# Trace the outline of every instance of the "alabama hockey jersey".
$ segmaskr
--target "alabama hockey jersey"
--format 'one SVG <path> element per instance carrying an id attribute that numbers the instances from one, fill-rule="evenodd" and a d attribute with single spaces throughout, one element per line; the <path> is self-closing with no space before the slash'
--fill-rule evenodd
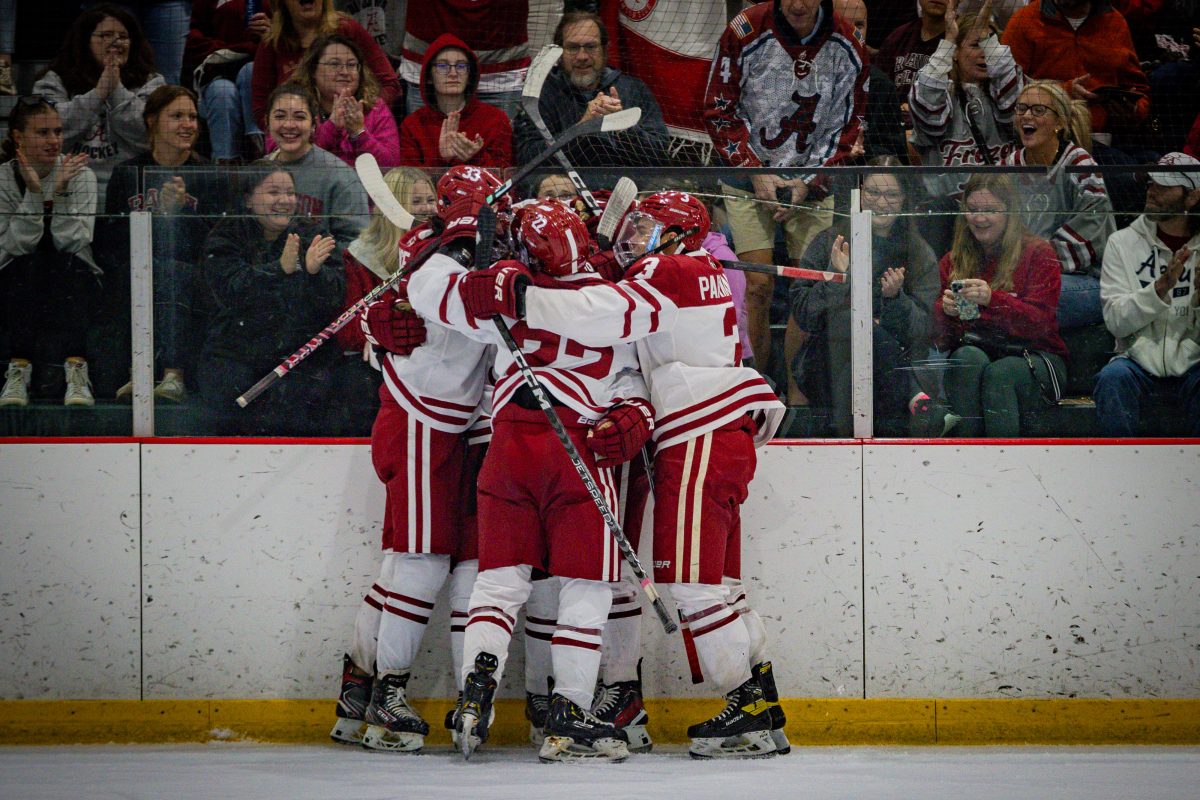
<path id="1" fill-rule="evenodd" d="M 649 397 L 639 368 L 633 345 L 620 343 L 592 346 L 548 330 L 540 329 L 525 322 L 506 319 L 512 335 L 541 384 L 555 399 L 589 421 L 596 421 L 613 405 L 623 399 Z M 429 329 L 445 329 L 460 333 L 477 343 L 495 345 L 495 386 L 492 398 L 492 416 L 496 417 L 525 383 L 512 355 L 492 322 L 477 320 L 467 315 L 459 295 L 459 282 L 468 270 L 451 256 L 440 253 L 434 256 L 413 275 L 409 285 L 409 295 L 414 309 L 430 324 Z M 535 274 L 537 283 L 560 285 L 565 295 L 605 282 L 593 273 L 581 273 L 557 279 Z"/>
<path id="2" fill-rule="evenodd" d="M 591 347 L 601 347 L 636 341 L 638 358 L 656 410 L 654 438 L 658 448 L 666 448 L 718 428 L 744 414 L 762 411 L 755 445 L 768 442 L 780 424 L 785 408 L 756 370 L 740 367 L 739 337 L 729 284 L 720 265 L 703 250 L 686 255 L 644 257 L 619 283 L 598 282 L 571 292 L 531 286 L 526 295 L 526 322 L 535 328 L 553 330 Z"/>
<path id="3" fill-rule="evenodd" d="M 867 70 L 865 54 L 847 22 L 833 13 L 831 0 L 823 0 L 816 29 L 805 39 L 799 39 L 770 2 L 759 3 L 734 18 L 719 41 L 707 84 L 704 118 L 715 149 L 731 166 L 817 167 L 836 163 L 848 156 L 865 114 Z"/>
<path id="4" fill-rule="evenodd" d="M 452 329 L 436 325 L 427 325 L 426 341 L 407 356 L 381 351 L 380 363 L 384 385 L 393 399 L 407 411 L 435 429 L 450 433 L 460 433 L 476 426 L 482 416 L 487 416 L 484 396 L 494 351 L 487 343 L 471 339 Z M 407 233 L 400 243 L 400 270 L 437 242 L 428 227 L 421 226 Z M 427 263 L 399 282 L 397 288 L 400 299 L 411 295 L 410 284 L 414 276 L 426 268 Z"/>

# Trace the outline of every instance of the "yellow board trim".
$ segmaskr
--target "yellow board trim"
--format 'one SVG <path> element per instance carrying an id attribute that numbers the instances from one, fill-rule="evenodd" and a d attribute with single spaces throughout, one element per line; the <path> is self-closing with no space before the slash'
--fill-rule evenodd
<path id="1" fill-rule="evenodd" d="M 783 699 L 789 739 L 798 746 L 860 745 L 1167 744 L 1200 745 L 1200 699 L 1064 700 L 1036 699 Z M 217 740 L 250 740 L 280 743 L 326 743 L 334 720 L 333 700 L 194 700 L 160 701 L 17 700 L 0 702 L 0 745 L 197 742 Z M 715 714 L 723 704 L 717 699 L 650 699 L 646 704 L 650 718 L 649 733 L 657 743 L 686 743 L 686 726 Z M 500 700 L 490 742 L 504 746 L 526 743 L 528 731 L 521 700 Z M 442 722 L 451 700 L 424 700 L 413 703 L 430 725 L 429 746 L 450 744 Z"/>

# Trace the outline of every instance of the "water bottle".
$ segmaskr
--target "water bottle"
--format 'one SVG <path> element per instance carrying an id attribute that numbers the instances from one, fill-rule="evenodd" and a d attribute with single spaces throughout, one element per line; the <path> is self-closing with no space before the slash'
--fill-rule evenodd
<path id="1" fill-rule="evenodd" d="M 248 28 L 250 23 L 251 18 L 260 12 L 261 8 L 260 0 L 245 0 L 245 14 L 244 18 L 246 27 Z"/>

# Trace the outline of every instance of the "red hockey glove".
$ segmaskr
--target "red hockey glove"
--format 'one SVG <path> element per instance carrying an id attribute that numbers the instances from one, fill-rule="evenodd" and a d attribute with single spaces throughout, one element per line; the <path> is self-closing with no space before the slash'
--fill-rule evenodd
<path id="1" fill-rule="evenodd" d="M 442 242 L 447 243 L 457 238 L 467 237 L 474 240 L 478 223 L 477 214 L 482 203 L 480 199 L 475 197 L 466 197 L 458 200 L 450 206 L 448 212 L 444 215 L 445 225 L 442 235 Z"/>
<path id="2" fill-rule="evenodd" d="M 648 401 L 636 398 L 622 401 L 608 410 L 587 435 L 586 444 L 597 456 L 597 462 L 610 461 L 620 464 L 632 459 L 650 438 L 654 425 L 654 408 Z"/>
<path id="3" fill-rule="evenodd" d="M 617 262 L 612 250 L 597 252 L 588 257 L 586 261 L 587 265 L 605 280 L 612 282 L 618 282 L 623 276 L 626 269 Z"/>
<path id="4" fill-rule="evenodd" d="M 370 304 L 360 318 L 360 325 L 368 341 L 374 346 L 381 347 L 389 352 L 405 356 L 411 355 L 414 350 L 426 341 L 426 328 L 424 322 L 411 308 L 390 296 Z"/>
<path id="5" fill-rule="evenodd" d="M 514 260 L 502 260 L 490 268 L 469 273 L 459 282 L 459 290 L 467 315 L 479 319 L 489 319 L 498 314 L 517 320 L 524 316 L 524 291 L 532 279 L 531 271 L 522 263 Z"/>

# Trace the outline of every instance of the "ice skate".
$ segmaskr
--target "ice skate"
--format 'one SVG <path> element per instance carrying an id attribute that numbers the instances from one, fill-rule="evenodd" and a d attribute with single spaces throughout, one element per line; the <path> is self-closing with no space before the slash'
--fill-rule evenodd
<path id="1" fill-rule="evenodd" d="M 697 759 L 728 758 L 760 758 L 774 756 L 777 751 L 771 733 L 772 720 L 769 703 L 763 698 L 763 691 L 755 677 L 750 679 L 726 695 L 727 706 L 712 719 L 689 727 L 688 734 L 692 741 L 688 754 Z"/>
<path id="2" fill-rule="evenodd" d="M 653 743 L 646 729 L 648 715 L 645 709 L 642 695 L 640 679 L 631 681 L 602 684 L 593 705 L 592 712 L 599 720 L 613 725 L 625 733 L 628 743 L 628 748 L 631 753 L 646 753 L 651 751 Z"/>
<path id="3" fill-rule="evenodd" d="M 772 661 L 765 661 L 755 665 L 752 669 L 752 673 L 757 679 L 763 690 L 764 699 L 768 702 L 771 716 L 771 736 L 776 748 L 776 754 L 785 755 L 789 753 L 791 748 L 785 732 L 786 716 L 779 701 L 779 697 L 774 678 Z"/>
<path id="4" fill-rule="evenodd" d="M 589 711 L 579 706 L 560 694 L 553 694 L 545 727 L 545 740 L 539 752 L 539 759 L 544 762 L 598 761 L 620 762 L 626 760 L 629 754 L 625 733 L 610 723 L 602 721 Z"/>
<path id="5" fill-rule="evenodd" d="M 444 728 L 449 731 L 450 738 L 455 749 L 459 749 L 459 735 L 456 727 L 458 714 L 462 704 L 463 694 L 460 690 L 453 706 L 447 712 L 444 719 Z"/>
<path id="6" fill-rule="evenodd" d="M 375 679 L 370 703 L 364 715 L 367 728 L 362 740 L 363 747 L 372 750 L 392 752 L 416 752 L 422 749 L 429 726 L 408 703 L 407 694 L 408 670 L 400 671 L 384 671 Z"/>
<path id="7" fill-rule="evenodd" d="M 544 727 L 549 710 L 550 700 L 549 695 L 535 694 L 526 691 L 525 715 L 530 725 L 529 741 L 540 748 L 544 741 Z"/>
<path id="8" fill-rule="evenodd" d="M 493 700 L 497 689 L 497 683 L 494 675 L 498 667 L 498 658 L 491 653 L 481 652 L 476 657 L 473 670 L 467 677 L 464 687 L 463 699 L 456 725 L 459 736 L 459 747 L 465 759 L 469 759 L 475 750 L 487 740 L 490 725 L 494 718 Z"/>
<path id="9" fill-rule="evenodd" d="M 365 727 L 364 716 L 372 695 L 373 676 L 355 674 L 353 670 L 354 664 L 349 655 L 344 655 L 341 688 L 336 708 L 337 721 L 330 734 L 332 740 L 336 742 L 351 745 L 361 744 Z"/>

